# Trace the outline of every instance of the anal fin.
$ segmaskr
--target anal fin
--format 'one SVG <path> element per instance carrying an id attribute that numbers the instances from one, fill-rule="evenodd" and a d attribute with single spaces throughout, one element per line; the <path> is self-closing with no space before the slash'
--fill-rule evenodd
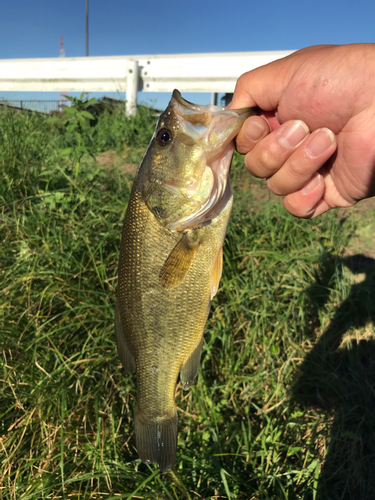
<path id="1" fill-rule="evenodd" d="M 176 457 L 177 443 L 177 435 L 178 419 L 177 412 L 171 417 L 163 418 L 159 418 L 152 421 L 145 421 L 136 409 L 135 418 L 135 423 L 136 445 L 139 456 L 144 463 L 156 463 L 162 473 L 174 466 Z"/>
<path id="2" fill-rule="evenodd" d="M 115 329 L 117 348 L 118 354 L 124 369 L 130 374 L 134 373 L 136 365 L 134 357 L 130 351 L 127 345 L 121 322 L 121 319 L 116 304 L 115 311 Z"/>
<path id="3" fill-rule="evenodd" d="M 184 279 L 190 267 L 200 243 L 195 240 L 193 234 L 189 233 L 185 233 L 173 249 L 164 264 L 159 275 L 159 281 L 162 287 L 166 289 L 170 289 L 179 285 Z"/>
<path id="4" fill-rule="evenodd" d="M 200 359 L 202 350 L 203 342 L 203 335 L 202 339 L 189 357 L 183 366 L 180 372 L 180 376 L 182 385 L 184 390 L 186 390 L 190 387 L 194 380 L 197 374 L 199 367 Z"/>
<path id="5" fill-rule="evenodd" d="M 218 290 L 220 281 L 222 275 L 223 263 L 223 249 L 222 247 L 219 251 L 215 264 L 212 276 L 211 291 L 211 300 L 216 294 Z"/>

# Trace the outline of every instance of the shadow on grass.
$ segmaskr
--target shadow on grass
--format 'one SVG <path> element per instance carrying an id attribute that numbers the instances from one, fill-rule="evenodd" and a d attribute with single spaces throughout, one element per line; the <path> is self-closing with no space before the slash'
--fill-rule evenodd
<path id="1" fill-rule="evenodd" d="M 342 264 L 355 274 L 365 273 L 365 280 L 351 286 L 348 298 L 340 305 L 329 325 L 312 349 L 306 356 L 300 368 L 299 376 L 292 389 L 294 399 L 305 406 L 328 412 L 332 416 L 328 451 L 319 477 L 317 497 L 320 500 L 375 500 L 375 340 L 352 341 L 351 346 L 339 348 L 345 334 L 353 328 L 363 327 L 371 323 L 375 324 L 375 260 L 361 255 L 354 255 L 343 259 L 333 256 L 326 256 L 322 263 L 321 273 L 316 283 L 308 292 L 317 309 L 323 308 L 328 298 L 330 282 L 340 270 Z M 310 325 L 312 332 L 317 325 L 313 319 Z"/>

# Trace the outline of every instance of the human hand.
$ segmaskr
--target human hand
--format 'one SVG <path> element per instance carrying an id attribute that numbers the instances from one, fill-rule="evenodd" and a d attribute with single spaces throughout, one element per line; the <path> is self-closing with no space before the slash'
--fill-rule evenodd
<path id="1" fill-rule="evenodd" d="M 375 195 L 375 44 L 357 44 L 342 46 L 319 46 L 302 49 L 289 56 L 244 74 L 238 79 L 231 107 L 236 109 L 248 106 L 259 106 L 264 112 L 259 116 L 253 116 L 247 119 L 236 139 L 237 150 L 245 155 L 245 165 L 254 176 L 267 178 L 268 187 L 278 195 L 285 195 L 284 204 L 288 211 L 296 216 L 308 218 L 317 216 L 333 207 L 350 207 L 361 199 Z"/>

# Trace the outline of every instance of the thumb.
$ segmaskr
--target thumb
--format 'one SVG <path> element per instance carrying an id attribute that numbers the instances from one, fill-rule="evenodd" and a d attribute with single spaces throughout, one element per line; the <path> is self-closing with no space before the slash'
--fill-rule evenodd
<path id="1" fill-rule="evenodd" d="M 262 66 L 241 75 L 237 81 L 231 106 L 232 109 L 238 109 L 249 106 L 257 106 L 266 111 L 276 110 L 284 92 L 292 76 L 294 63 L 292 56 L 290 56 L 274 61 L 264 66 Z"/>

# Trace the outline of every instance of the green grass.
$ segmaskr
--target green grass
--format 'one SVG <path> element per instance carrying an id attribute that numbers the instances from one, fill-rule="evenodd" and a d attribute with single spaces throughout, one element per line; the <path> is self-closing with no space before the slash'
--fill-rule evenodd
<path id="1" fill-rule="evenodd" d="M 59 155 L 59 149 L 74 145 L 74 137 L 37 116 L 2 112 L 0 116 L 0 264 L 0 497 L 8 500 L 74 498 L 226 499 L 342 499 L 371 500 L 375 489 L 375 345 L 373 338 L 375 276 L 373 260 L 342 256 L 355 229 L 353 216 L 343 221 L 334 211 L 313 221 L 294 219 L 276 202 L 254 202 L 240 157 L 236 156 L 232 173 L 235 189 L 235 205 L 224 250 L 224 273 L 207 325 L 200 369 L 196 382 L 187 394 L 178 386 L 176 399 L 179 410 L 179 440 L 176 467 L 165 474 L 140 462 L 134 445 L 133 420 L 136 390 L 135 378 L 124 374 L 117 356 L 113 328 L 117 265 L 121 228 L 133 178 L 118 170 L 100 166 L 87 156 L 76 178 L 72 161 Z M 92 148 L 95 154 L 110 148 L 121 152 L 129 162 L 140 162 L 155 122 L 151 112 L 144 112 L 134 120 L 108 112 L 97 121 Z M 354 280 L 360 272 L 365 281 Z"/>

